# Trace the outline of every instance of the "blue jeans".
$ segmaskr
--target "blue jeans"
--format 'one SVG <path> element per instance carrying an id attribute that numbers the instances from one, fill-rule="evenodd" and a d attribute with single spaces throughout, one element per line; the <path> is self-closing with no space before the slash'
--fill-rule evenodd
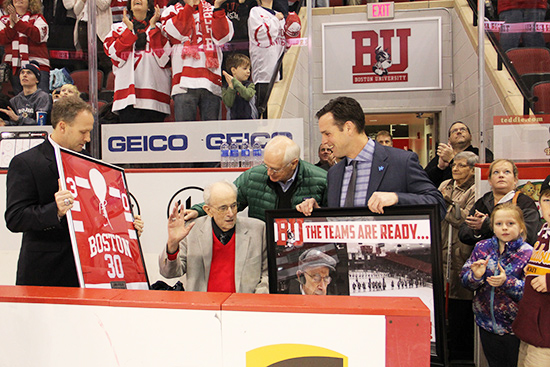
<path id="1" fill-rule="evenodd" d="M 219 120 L 221 117 L 221 97 L 215 95 L 206 89 L 201 88 L 199 89 L 188 89 L 188 92 L 179 94 L 173 96 L 174 104 L 174 116 L 176 121 L 197 121 L 197 107 L 199 108 L 200 114 L 200 120 L 204 121 L 215 120 Z"/>
<path id="2" fill-rule="evenodd" d="M 511 48 L 518 47 L 520 42 L 520 38 L 523 37 L 523 47 L 545 47 L 545 44 L 543 34 L 539 32 L 528 32 L 524 33 L 500 33 L 500 45 L 504 52 Z M 513 9 L 504 11 L 499 14 L 499 19 L 508 23 L 537 22 L 541 22 L 544 21 L 546 10 L 544 9 Z"/>

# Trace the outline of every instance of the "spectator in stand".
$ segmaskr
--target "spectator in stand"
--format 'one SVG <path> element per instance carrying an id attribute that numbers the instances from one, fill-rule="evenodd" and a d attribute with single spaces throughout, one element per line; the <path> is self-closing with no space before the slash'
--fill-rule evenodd
<path id="1" fill-rule="evenodd" d="M 276 70 L 277 62 L 282 56 L 285 49 L 286 41 L 284 35 L 284 30 L 285 22 L 283 13 L 273 10 L 273 0 L 258 0 L 258 6 L 252 8 L 248 20 L 249 48 L 252 70 L 252 80 L 256 86 L 258 111 L 261 111 L 265 105 L 265 109 L 262 113 L 262 118 L 267 118 L 268 114 L 267 111 L 268 89 L 270 81 L 274 73 L 279 72 Z M 278 76 L 276 80 L 280 80 Z"/>
<path id="2" fill-rule="evenodd" d="M 225 0 L 215 0 L 214 6 L 203 0 L 184 0 L 168 7 L 164 10 L 161 20 L 163 30 L 167 35 L 172 45 L 172 97 L 174 101 L 174 113 L 176 121 L 196 121 L 198 107 L 201 120 L 216 120 L 220 118 L 221 112 L 221 75 L 222 53 L 220 46 L 230 41 L 233 35 L 233 26 L 221 6 Z"/>
<path id="3" fill-rule="evenodd" d="M 508 202 L 496 207 L 491 215 L 491 226 L 494 231 L 494 236 L 477 243 L 470 257 L 464 265 L 460 275 L 464 286 L 475 292 L 473 300 L 473 309 L 478 327 L 483 351 L 490 367 L 517 367 L 520 340 L 513 334 L 512 325 L 518 310 L 518 303 L 522 298 L 524 286 L 524 268 L 528 262 L 533 250 L 532 246 L 524 241 L 527 230 L 521 209 L 515 204 Z"/>
<path id="4" fill-rule="evenodd" d="M 498 159 L 492 163 L 489 169 L 489 176 L 488 181 L 491 187 L 490 191 L 477 200 L 470 212 L 470 214 L 460 226 L 459 233 L 460 241 L 473 247 L 479 241 L 490 238 L 494 235 L 489 218 L 495 207 L 506 202 L 512 202 L 522 209 L 527 231 L 524 237 L 526 242 L 530 244 L 534 243 L 537 237 L 537 233 L 541 227 L 539 212 L 533 200 L 528 196 L 515 189 L 518 181 L 518 171 L 517 167 L 513 161 L 505 159 Z"/>
<path id="5" fill-rule="evenodd" d="M 500 45 L 503 51 L 507 51 L 511 48 L 518 47 L 522 39 L 524 47 L 545 47 L 545 43 L 543 33 L 537 32 L 523 32 L 525 25 L 522 23 L 544 22 L 548 5 L 546 0 L 523 0 L 519 1 L 513 0 L 498 0 L 498 4 L 499 20 L 505 22 L 500 31 Z"/>
<path id="6" fill-rule="evenodd" d="M 0 112 L 4 113 L 9 116 L 10 121 L 1 121 L 6 125 L 37 125 L 38 115 L 39 112 L 44 114 L 44 123 L 45 125 L 52 107 L 52 102 L 50 94 L 38 88 L 38 83 L 40 79 L 40 70 L 36 61 L 32 61 L 20 69 L 19 77 L 23 90 L 9 101 L 11 106 L 6 109 L 0 109 Z"/>
<path id="7" fill-rule="evenodd" d="M 232 22 L 234 30 L 234 34 L 230 43 L 225 48 L 224 55 L 224 59 L 227 59 L 233 51 L 249 56 L 248 33 L 248 20 L 250 11 L 256 4 L 256 0 L 227 0 L 220 6 L 225 11 L 227 16 Z"/>
<path id="8" fill-rule="evenodd" d="M 46 43 L 48 39 L 49 27 L 41 13 L 41 4 L 39 0 L 25 0 L 13 2 L 13 0 L 5 0 L 3 4 L 4 9 L 7 14 L 0 18 L 0 43 L 5 46 L 5 53 L 4 62 L 12 66 L 12 76 L 11 81 L 15 94 L 19 94 L 22 90 L 18 73 L 19 69 L 33 60 L 39 65 L 41 78 L 38 85 L 39 88 L 49 93 L 49 77 L 50 65 L 48 51 Z"/>
<path id="9" fill-rule="evenodd" d="M 460 278 L 460 273 L 464 264 L 468 259 L 472 251 L 472 247 L 461 242 L 458 235 L 460 224 L 464 222 L 475 202 L 475 165 L 478 161 L 478 157 L 472 152 L 463 151 L 456 155 L 452 167 L 453 178 L 445 181 L 440 185 L 439 190 L 443 194 L 447 207 L 446 214 L 441 223 L 443 272 L 446 279 L 448 320 L 448 348 L 451 360 L 473 360 L 474 342 L 474 317 L 472 309 L 473 293 L 462 286 Z"/>
<path id="10" fill-rule="evenodd" d="M 111 69 L 111 62 L 109 58 L 103 51 L 103 43 L 112 26 L 112 16 L 110 4 L 110 0 L 96 0 L 96 33 L 98 38 L 97 42 L 98 64 L 98 68 L 106 75 Z M 87 31 L 88 13 L 88 7 L 85 0 L 63 0 L 66 8 L 69 10 L 73 10 L 77 18 L 74 30 L 74 43 L 77 50 L 81 50 L 87 53 L 88 37 Z"/>
<path id="11" fill-rule="evenodd" d="M 450 126 L 448 134 L 449 138 L 448 143 L 440 143 L 437 149 L 437 156 L 432 159 L 425 168 L 426 173 L 434 185 L 438 186 L 445 180 L 452 178 L 451 165 L 456 154 L 462 151 L 470 151 L 479 156 L 479 149 L 471 145 L 472 136 L 469 127 L 460 121 L 456 121 Z M 493 154 L 487 147 L 485 151 L 486 158 L 486 162 L 489 163 L 493 161 Z"/>
<path id="12" fill-rule="evenodd" d="M 162 122 L 170 112 L 170 86 L 171 78 L 169 64 L 170 46 L 167 38 L 162 35 L 160 27 L 160 8 L 154 5 L 153 0 L 129 0 L 127 8 L 123 13 L 122 23 L 113 24 L 113 29 L 106 38 L 104 45 L 106 54 L 111 57 L 113 64 L 113 71 L 115 78 L 115 86 L 114 99 L 112 111 L 118 111 L 121 122 Z"/>
<path id="13" fill-rule="evenodd" d="M 251 9 L 248 21 L 249 43 L 249 49 L 252 66 L 252 81 L 256 84 L 258 110 L 264 119 L 268 117 L 267 108 L 267 104 L 269 97 L 269 85 L 274 74 L 277 73 L 275 81 L 279 81 L 282 77 L 282 69 L 277 68 L 278 62 L 282 57 L 285 49 L 292 46 L 287 40 L 299 37 L 301 29 L 300 18 L 294 13 L 289 13 L 285 21 L 283 13 L 277 11 L 272 0 L 258 0 L 258 6 Z"/>
<path id="14" fill-rule="evenodd" d="M 60 0 L 42 0 L 44 17 L 49 27 L 49 34 L 56 35 L 47 39 L 47 47 L 50 52 L 50 65 L 52 69 L 67 67 L 74 67 L 74 59 L 67 53 L 74 53 L 75 49 L 73 37 L 73 32 L 75 25 L 76 17 L 72 9 L 68 10 L 64 7 L 64 2 Z"/>
<path id="15" fill-rule="evenodd" d="M 223 88 L 222 95 L 222 100 L 228 109 L 227 116 L 227 120 L 244 119 L 254 119 L 258 118 L 258 112 L 255 103 L 255 95 L 256 93 L 254 84 L 249 80 L 250 74 L 250 59 L 245 55 L 236 53 L 230 56 L 226 64 L 231 73 L 231 75 L 224 70 L 223 73 L 228 85 L 228 88 Z"/>
<path id="16" fill-rule="evenodd" d="M 549 292 L 550 286 L 550 259 L 548 255 L 550 251 L 550 176 L 548 176 L 541 185 L 540 196 L 540 205 L 543 217 L 546 221 L 538 235 L 537 241 L 534 245 L 534 251 L 525 270 L 525 282 L 523 298 L 520 302 L 517 316 L 513 324 L 513 331 L 520 340 L 518 367 L 529 367 L 550 366 L 550 296 Z"/>
<path id="17" fill-rule="evenodd" d="M 380 144 L 386 146 L 393 147 L 393 139 L 389 131 L 384 130 L 380 130 L 376 135 L 376 136 L 375 140 Z"/>
<path id="18" fill-rule="evenodd" d="M 319 145 L 318 154 L 319 160 L 315 165 L 327 171 L 334 165 L 337 163 L 337 159 L 334 155 L 332 150 L 327 143 L 322 143 Z"/>
<path id="19" fill-rule="evenodd" d="M 79 90 L 78 90 L 77 86 L 76 86 L 72 84 L 64 84 L 60 89 L 59 97 L 76 96 L 77 98 L 80 94 Z"/>

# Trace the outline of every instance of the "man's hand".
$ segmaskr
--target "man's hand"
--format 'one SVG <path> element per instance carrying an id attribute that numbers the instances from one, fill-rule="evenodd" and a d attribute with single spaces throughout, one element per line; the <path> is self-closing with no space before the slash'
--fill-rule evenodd
<path id="1" fill-rule="evenodd" d="M 454 151 L 452 147 L 449 143 L 445 144 L 446 143 L 440 143 L 437 149 L 437 155 L 439 156 L 438 167 L 438 168 L 443 169 L 447 168 L 448 167 L 450 162 L 454 157 Z"/>
<path id="2" fill-rule="evenodd" d="M 17 121 L 19 120 L 19 116 L 12 110 L 10 106 L 8 106 L 7 109 L 4 109 L 0 108 L 0 112 L 2 112 L 8 115 L 9 119 L 13 121 Z"/>
<path id="3" fill-rule="evenodd" d="M 499 275 L 495 275 L 487 278 L 487 283 L 492 286 L 495 287 L 499 287 L 503 285 L 507 278 L 505 270 L 501 265 L 502 264 L 498 263 L 499 273 Z"/>
<path id="4" fill-rule="evenodd" d="M 538 292 L 548 292 L 547 284 L 546 279 L 546 275 L 544 274 L 545 275 L 540 275 L 535 277 L 531 282 L 531 285 L 534 290 Z"/>
<path id="5" fill-rule="evenodd" d="M 481 259 L 472 263 L 470 267 L 473 273 L 475 279 L 479 280 L 482 279 L 483 275 L 485 274 L 488 262 L 488 259 Z"/>
<path id="6" fill-rule="evenodd" d="M 134 218 L 134 222 L 133 222 L 135 230 L 136 230 L 138 237 L 141 237 L 142 234 L 144 229 L 144 222 L 141 217 L 140 215 L 135 215 Z"/>
<path id="7" fill-rule="evenodd" d="M 178 250 L 179 242 L 185 238 L 196 223 L 187 224 L 185 223 L 183 205 L 178 206 L 177 204 L 175 204 L 171 214 L 168 219 L 168 234 L 167 249 L 169 253 L 174 253 Z"/>
<path id="8" fill-rule="evenodd" d="M 230 89 L 234 89 L 233 83 L 232 82 L 233 76 L 224 70 L 222 71 L 225 78 Z"/>
<path id="9" fill-rule="evenodd" d="M 58 192 L 54 194 L 56 204 L 58 209 L 58 213 L 57 214 L 59 218 L 61 218 L 66 215 L 67 212 L 73 207 L 74 199 L 72 193 L 68 190 L 63 190 L 61 186 L 61 181 L 62 180 L 58 179 Z"/>
<path id="10" fill-rule="evenodd" d="M 280 12 L 276 12 L 275 15 L 278 20 L 280 20 L 284 19 L 284 15 Z"/>
<path id="11" fill-rule="evenodd" d="M 301 203 L 297 205 L 296 206 L 296 210 L 302 213 L 306 216 L 310 216 L 314 208 L 320 208 L 320 207 L 315 198 L 308 198 Z"/>
<path id="12" fill-rule="evenodd" d="M 374 192 L 368 201 L 367 205 L 370 210 L 375 213 L 381 214 L 385 213 L 384 212 L 383 208 L 394 205 L 398 203 L 398 195 L 393 192 Z"/>
<path id="13" fill-rule="evenodd" d="M 184 220 L 187 221 L 197 218 L 199 215 L 198 211 L 190 209 L 185 209 L 184 211 L 183 209 Z"/>

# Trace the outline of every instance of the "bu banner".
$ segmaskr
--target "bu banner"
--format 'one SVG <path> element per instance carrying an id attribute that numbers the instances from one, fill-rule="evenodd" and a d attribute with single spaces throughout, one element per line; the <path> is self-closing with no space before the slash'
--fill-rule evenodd
<path id="1" fill-rule="evenodd" d="M 122 169 L 62 148 L 56 148 L 56 156 L 62 188 L 70 191 L 75 199 L 72 209 L 67 213 L 67 217 L 80 285 L 86 288 L 112 288 L 149 289 L 148 281 L 141 249 L 133 223 L 133 216 L 127 190 L 126 180 Z"/>
<path id="2" fill-rule="evenodd" d="M 369 21 L 323 24 L 322 32 L 323 60 L 323 93 L 330 93 L 397 91 L 410 90 L 429 90 L 442 88 L 442 52 L 441 17 L 427 17 L 416 19 L 411 18 L 388 21 Z"/>

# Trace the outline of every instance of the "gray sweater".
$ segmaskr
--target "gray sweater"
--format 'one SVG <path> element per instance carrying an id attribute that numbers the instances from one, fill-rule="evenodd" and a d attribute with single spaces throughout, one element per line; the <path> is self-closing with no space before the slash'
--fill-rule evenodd
<path id="1" fill-rule="evenodd" d="M 39 88 L 37 91 L 29 95 L 24 95 L 24 91 L 9 100 L 12 109 L 19 117 L 19 121 L 7 121 L 7 125 L 37 125 L 37 119 L 36 112 L 47 112 L 47 117 L 46 121 L 49 121 L 49 116 L 52 106 L 52 100 L 49 94 Z"/>

